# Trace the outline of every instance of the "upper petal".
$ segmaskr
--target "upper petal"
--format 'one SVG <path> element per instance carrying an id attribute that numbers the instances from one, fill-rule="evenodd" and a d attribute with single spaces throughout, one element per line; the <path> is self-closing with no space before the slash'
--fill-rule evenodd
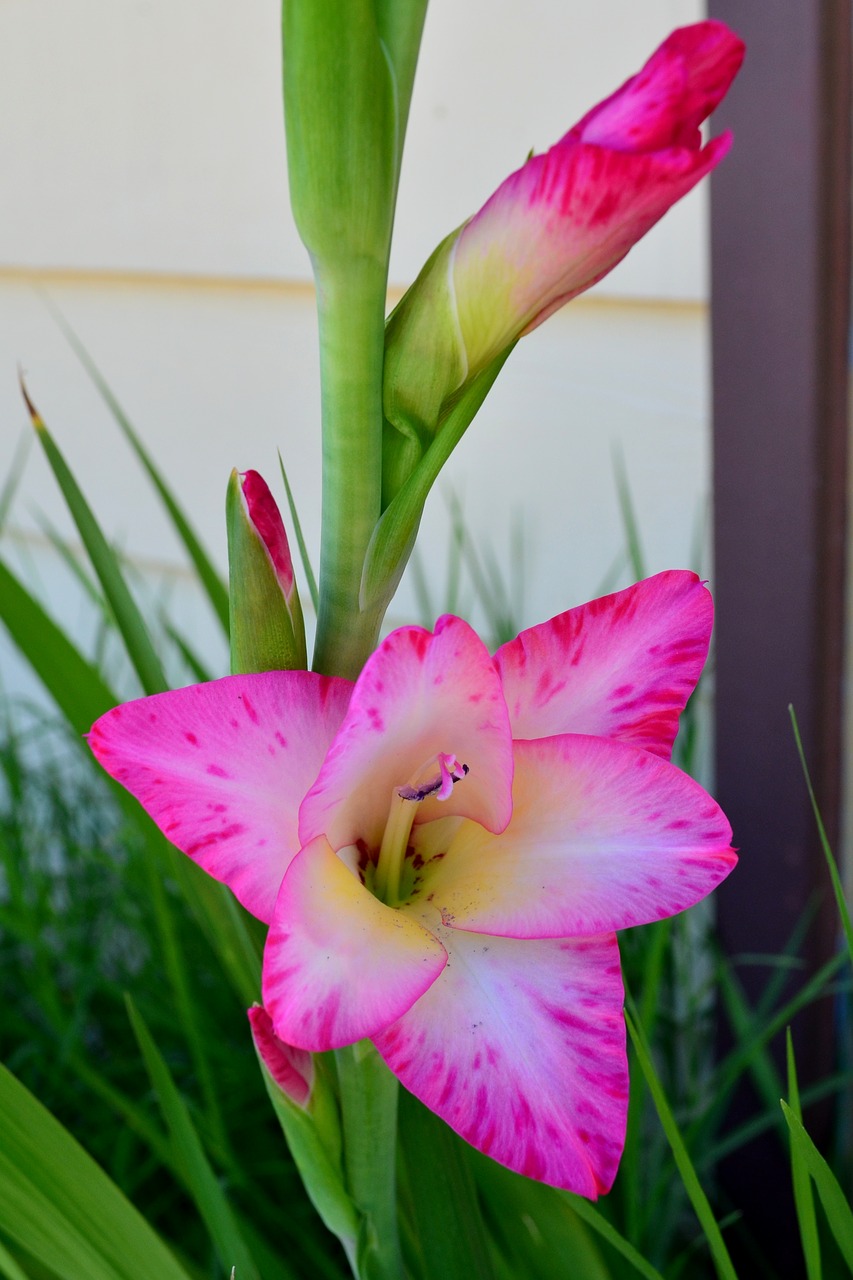
<path id="1" fill-rule="evenodd" d="M 213 877 L 226 883 L 250 911 L 268 923 L 286 867 L 300 847 L 297 831 L 298 806 L 317 774 L 328 748 L 344 716 L 353 685 L 347 681 L 302 671 L 272 672 L 226 678 L 133 701 L 110 710 L 96 722 L 89 734 L 89 745 L 104 768 L 140 801 L 169 840 L 199 863 Z"/>
<path id="2" fill-rule="evenodd" d="M 671 765 L 637 748 L 600 738 L 570 735 L 517 743 L 512 820 L 504 832 L 496 836 L 467 821 L 452 830 L 438 823 L 436 847 L 429 826 L 412 833 L 415 850 L 423 862 L 411 910 L 428 900 L 441 913 L 444 922 L 460 929 L 519 938 L 567 937 L 613 930 L 664 918 L 690 906 L 708 894 L 731 870 L 737 859 L 730 846 L 731 830 L 720 808 L 696 782 Z"/>
<path id="3" fill-rule="evenodd" d="M 594 1198 L 612 1184 L 624 1141 L 628 1090 L 619 953 L 614 936 L 570 940 L 520 941 L 446 931 L 436 928 L 449 952 L 449 963 L 431 988 L 400 1020 L 373 1038 L 378 1050 L 404 1085 L 474 1147 L 521 1174 Z"/>
<path id="4" fill-rule="evenodd" d="M 679 145 L 698 147 L 700 143 L 699 126 L 722 100 L 743 61 L 745 45 L 725 24 L 715 21 L 705 21 L 675 30 L 654 53 L 641 70 L 606 100 L 596 106 L 573 128 L 572 133 L 587 142 L 623 150 L 650 150 Z"/>
<path id="5" fill-rule="evenodd" d="M 364 888 L 357 874 L 341 860 L 321 835 L 294 858 L 282 884 L 264 953 L 263 999 L 279 1038 L 292 1045 L 314 1051 L 338 1048 L 374 1034 L 398 1018 L 432 984 L 448 960 L 440 941 L 419 922 L 381 903 Z"/>
<path id="6" fill-rule="evenodd" d="M 694 573 L 669 570 L 623 590 L 569 611 L 522 633 L 495 654 L 515 738 L 530 738 L 570 732 L 622 739 L 668 758 L 678 727 L 678 718 L 696 684 L 707 655 L 713 619 L 712 597 Z"/>
<path id="7" fill-rule="evenodd" d="M 448 616 L 438 620 L 434 635 L 418 627 L 404 627 L 392 632 L 369 659 L 356 684 L 347 715 L 324 764 L 300 811 L 299 828 L 303 844 L 324 832 L 335 849 L 363 840 L 372 849 L 379 848 L 393 789 L 410 782 L 415 774 L 441 753 L 453 754 L 470 772 L 445 801 L 427 799 L 420 803 L 418 821 L 456 814 L 466 815 L 493 831 L 505 827 L 511 812 L 512 744 L 506 707 L 493 661 L 474 631 L 462 620 Z"/>

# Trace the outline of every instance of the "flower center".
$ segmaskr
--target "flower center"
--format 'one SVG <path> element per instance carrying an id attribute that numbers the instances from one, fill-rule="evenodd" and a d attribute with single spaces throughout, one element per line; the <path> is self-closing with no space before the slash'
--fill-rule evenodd
<path id="1" fill-rule="evenodd" d="M 458 763 L 455 755 L 440 752 L 415 773 L 408 783 L 393 790 L 373 881 L 373 891 L 378 898 L 389 906 L 397 906 L 402 899 L 401 880 L 410 836 L 419 803 L 431 796 L 443 801 L 449 797 L 455 784 L 469 772 L 467 765 Z"/>

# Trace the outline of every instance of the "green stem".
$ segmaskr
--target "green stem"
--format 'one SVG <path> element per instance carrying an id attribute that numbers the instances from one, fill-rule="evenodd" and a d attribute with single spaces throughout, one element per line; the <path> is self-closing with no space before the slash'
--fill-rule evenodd
<path id="1" fill-rule="evenodd" d="M 382 375 L 384 348 L 385 267 L 367 258 L 317 275 L 322 393 L 323 488 L 319 610 L 313 669 L 354 679 L 376 644 L 381 617 L 375 609 L 363 613 L 359 607 L 359 589 L 366 550 L 381 510 Z"/>
<path id="2" fill-rule="evenodd" d="M 398 1083 L 368 1040 L 336 1051 L 343 1127 L 345 1171 L 350 1194 L 361 1216 L 362 1223 L 357 1253 L 357 1280 L 404 1280 L 397 1214 L 396 1169 Z"/>

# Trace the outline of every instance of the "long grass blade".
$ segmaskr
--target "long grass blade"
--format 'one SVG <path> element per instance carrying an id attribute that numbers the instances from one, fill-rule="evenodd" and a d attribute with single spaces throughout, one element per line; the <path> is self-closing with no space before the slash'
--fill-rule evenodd
<path id="1" fill-rule="evenodd" d="M 316 579 L 313 569 L 296 507 L 281 454 L 279 452 L 279 460 L 281 473 L 286 493 L 290 514 L 303 568 L 316 615 L 319 608 L 319 593 Z"/>
<path id="2" fill-rule="evenodd" d="M 0 533 L 5 527 L 9 513 L 23 473 L 32 443 L 32 435 L 27 431 L 18 442 L 7 474 L 0 491 Z"/>
<path id="3" fill-rule="evenodd" d="M 819 835 L 844 931 L 851 963 L 853 963 L 853 926 L 840 878 L 835 858 L 828 839 L 811 780 L 806 760 L 796 715 L 793 707 L 789 706 L 789 714 L 791 718 L 795 741 Z"/>
<path id="4" fill-rule="evenodd" d="M 30 1280 L 4 1245 L 0 1241 L 0 1274 L 7 1280 Z"/>
<path id="5" fill-rule="evenodd" d="M 617 494 L 617 499 L 625 535 L 627 552 L 634 578 L 639 581 L 647 576 L 645 555 L 642 548 L 637 519 L 624 456 L 621 448 L 615 447 L 613 451 L 613 468 Z"/>
<path id="6" fill-rule="evenodd" d="M 626 1022 L 638 1062 L 645 1078 L 684 1185 L 706 1237 L 719 1280 L 737 1280 L 736 1273 L 709 1202 L 698 1180 L 680 1131 L 670 1108 L 640 1027 L 626 1009 Z"/>
<path id="7" fill-rule="evenodd" d="M 161 500 L 205 590 L 212 607 L 227 637 L 229 628 L 228 593 L 222 580 L 166 481 L 143 444 L 137 432 L 109 385 L 80 339 L 52 300 L 47 298 L 47 304 L 61 330 L 79 359 L 150 479 Z"/>
<path id="8" fill-rule="evenodd" d="M 67 464 L 30 399 L 22 382 L 21 388 L 37 434 L 111 608 L 131 662 L 146 693 L 160 692 L 169 687 L 141 614 L 129 591 L 118 559 L 109 545 Z"/>
<path id="9" fill-rule="evenodd" d="M 233 1266 L 242 1280 L 260 1280 L 259 1273 L 238 1226 L 237 1220 L 211 1167 L 186 1105 L 175 1084 L 164 1060 L 132 1000 L 127 996 L 128 1014 L 153 1087 L 172 1140 L 177 1168 L 209 1232 L 223 1266 L 227 1269 Z"/>
<path id="10" fill-rule="evenodd" d="M 821 1280 L 822 1274 L 820 1244 L 810 1175 L 801 1145 L 791 1140 L 792 1182 L 800 1235 L 806 1266 L 807 1280 Z M 786 1030 L 786 1048 L 788 1089 L 791 1111 L 798 1122 L 802 1125 L 802 1114 L 791 1033 L 790 1027 Z"/>
<path id="11" fill-rule="evenodd" d="M 0 1236 L 15 1243 L 62 1280 L 152 1280 L 188 1280 L 188 1276 L 168 1248 L 103 1171 L 66 1130 L 6 1069 L 0 1066 Z"/>
<path id="12" fill-rule="evenodd" d="M 790 1131 L 792 1144 L 796 1145 L 803 1161 L 814 1181 L 831 1230 L 848 1267 L 853 1271 L 853 1212 L 838 1182 L 825 1159 L 817 1149 L 800 1121 L 783 1100 L 781 1106 Z"/>

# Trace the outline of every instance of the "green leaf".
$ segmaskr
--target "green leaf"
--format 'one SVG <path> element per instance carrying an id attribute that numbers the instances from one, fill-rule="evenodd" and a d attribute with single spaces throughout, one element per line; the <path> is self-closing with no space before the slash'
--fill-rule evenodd
<path id="1" fill-rule="evenodd" d="M 126 997 L 129 1017 L 173 1144 L 175 1165 L 209 1232 L 223 1266 L 227 1269 L 234 1265 L 241 1280 L 260 1280 L 259 1273 L 238 1226 L 237 1220 L 211 1167 L 186 1105 L 177 1089 L 167 1066 L 131 999 Z"/>
<path id="2" fill-rule="evenodd" d="M 64 1280 L 166 1280 L 190 1280 L 169 1249 L 103 1171 L 67 1131 L 6 1069 L 0 1066 L 0 1233 Z"/>
<path id="3" fill-rule="evenodd" d="M 178 536 L 195 568 L 213 609 L 227 637 L 229 624 L 227 589 L 203 547 L 174 495 L 144 445 L 121 405 L 80 339 L 52 300 L 47 298 L 47 304 L 67 340 L 83 365 L 119 427 L 147 473 L 169 516 Z"/>
<path id="4" fill-rule="evenodd" d="M 311 563 L 297 510 L 281 454 L 279 453 L 280 470 L 286 493 L 289 510 L 304 572 L 315 613 L 319 607 L 319 596 L 316 578 Z"/>
<path id="5" fill-rule="evenodd" d="M 851 964 L 853 964 L 853 926 L 835 859 L 826 832 L 813 787 L 806 761 L 798 724 L 793 707 L 789 706 L 789 714 L 791 718 L 796 745 L 816 823 L 822 848 L 827 865 L 844 931 Z"/>
<path id="6" fill-rule="evenodd" d="M 119 561 L 104 536 L 74 477 L 22 385 L 22 390 L 40 441 L 113 613 L 130 659 L 146 693 L 159 692 L 169 688 L 158 657 L 155 652 L 142 616 L 127 587 Z"/>
<path id="7" fill-rule="evenodd" d="M 76 734 L 86 733 L 95 719 L 116 704 L 117 699 L 93 665 L 88 662 L 7 566 L 0 560 L 0 618 L 15 643 L 52 696 Z"/>
<path id="8" fill-rule="evenodd" d="M 497 1280 L 491 1257 L 488 1234 L 482 1216 L 473 1173 L 462 1149 L 463 1145 L 454 1132 L 406 1090 L 401 1090 L 399 1101 L 399 1135 L 408 1192 L 409 1212 L 419 1246 L 424 1277 L 441 1277 L 445 1280 Z"/>
<path id="9" fill-rule="evenodd" d="M 808 1280 L 821 1280 L 822 1275 L 820 1245 L 815 1209 L 808 1167 L 801 1145 L 791 1140 L 792 1181 L 798 1221 Z M 786 1046 L 788 1086 L 792 1115 L 802 1125 L 802 1116 L 790 1026 L 786 1031 Z"/>
<path id="10" fill-rule="evenodd" d="M 792 1144 L 813 1178 L 831 1230 L 848 1267 L 853 1271 L 853 1213 L 838 1182 L 826 1161 L 817 1149 L 800 1121 L 783 1099 L 781 1106 L 790 1131 Z"/>
<path id="11" fill-rule="evenodd" d="M 697 1177 L 682 1137 L 656 1072 L 643 1033 L 626 1009 L 626 1022 L 638 1062 L 645 1078 L 684 1185 L 706 1237 L 717 1273 L 721 1280 L 737 1280 L 736 1274 L 711 1207 Z"/>

